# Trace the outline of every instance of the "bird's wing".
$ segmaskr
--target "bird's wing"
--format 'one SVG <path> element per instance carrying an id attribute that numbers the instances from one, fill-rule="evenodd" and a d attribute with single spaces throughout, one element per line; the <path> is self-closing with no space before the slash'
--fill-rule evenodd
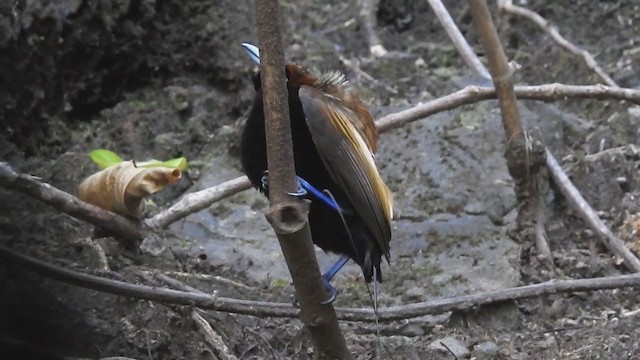
<path id="1" fill-rule="evenodd" d="M 393 201 L 390 191 L 380 176 L 370 148 L 359 131 L 354 126 L 353 121 L 357 115 L 337 99 L 311 86 L 300 86 L 299 96 L 305 115 L 306 121 L 316 147 L 325 165 L 333 179 L 345 192 L 353 204 L 357 213 L 362 217 L 366 225 L 370 229 L 388 261 L 389 247 L 389 241 L 391 236 L 390 223 L 393 212 Z"/>

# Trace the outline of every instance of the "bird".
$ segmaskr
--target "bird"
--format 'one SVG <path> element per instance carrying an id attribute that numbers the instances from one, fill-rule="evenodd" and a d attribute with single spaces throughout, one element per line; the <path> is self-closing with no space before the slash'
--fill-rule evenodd
<path id="1" fill-rule="evenodd" d="M 374 154 L 377 149 L 379 135 L 374 121 L 366 107 L 357 96 L 342 73 L 333 70 L 316 76 L 302 66 L 295 64 L 285 64 L 295 169 L 300 189 L 293 196 L 306 196 L 310 201 L 308 218 L 313 242 L 324 251 L 340 255 L 339 260 L 321 275 L 322 282 L 329 297 L 322 303 L 333 303 L 337 295 L 337 290 L 331 283 L 332 279 L 350 259 L 359 265 L 367 283 L 373 282 L 376 293 L 376 283 L 383 281 L 381 270 L 382 256 L 389 264 L 390 254 L 391 224 L 393 213 L 393 195 L 381 177 L 375 163 Z M 256 94 L 241 136 L 240 147 L 242 168 L 254 187 L 268 197 L 268 180 L 264 114 L 260 74 L 257 70 L 252 79 Z M 244 42 L 242 45 L 252 60 L 259 65 L 260 61 L 259 47 Z"/>

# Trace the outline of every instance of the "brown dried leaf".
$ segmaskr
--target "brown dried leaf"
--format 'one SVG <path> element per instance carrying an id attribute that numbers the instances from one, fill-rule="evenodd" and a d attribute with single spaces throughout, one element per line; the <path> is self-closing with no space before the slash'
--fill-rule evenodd
<path id="1" fill-rule="evenodd" d="M 90 203 L 109 211 L 115 212 L 122 215 L 140 219 L 144 211 L 144 205 L 143 198 L 159 191 L 165 186 L 176 182 L 181 176 L 181 170 L 161 167 L 149 168 L 137 168 L 132 161 L 125 161 L 105 169 L 88 177 L 79 185 L 78 192 L 79 198 L 86 202 Z"/>

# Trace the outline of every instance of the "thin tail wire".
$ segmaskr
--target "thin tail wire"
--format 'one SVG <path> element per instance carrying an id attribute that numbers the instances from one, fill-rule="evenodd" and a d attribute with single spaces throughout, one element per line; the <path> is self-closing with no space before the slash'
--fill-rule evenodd
<path id="1" fill-rule="evenodd" d="M 353 248 L 356 253 L 356 256 L 360 257 L 359 256 L 357 247 L 355 246 L 355 242 L 352 237 L 351 233 L 347 225 L 346 220 L 344 217 L 343 211 L 337 211 L 341 219 L 343 225 L 348 235 L 351 244 Z M 323 192 L 327 194 L 331 199 L 331 200 L 335 205 L 336 207 L 340 208 L 332 193 L 327 189 L 324 189 Z"/>
<path id="2" fill-rule="evenodd" d="M 365 282 L 366 288 L 372 304 L 374 312 L 377 342 L 377 353 L 381 355 L 383 349 L 389 357 L 391 359 L 395 358 L 386 346 L 382 342 L 380 331 L 378 310 L 378 306 L 377 302 L 378 298 L 378 289 L 377 272 L 375 268 L 373 271 L 373 293 L 368 283 Z M 347 224 L 342 211 L 337 211 L 348 235 L 351 243 L 358 257 L 359 257 L 358 251 Z M 327 188 L 322 191 L 329 196 L 338 209 L 339 205 L 332 194 Z"/>

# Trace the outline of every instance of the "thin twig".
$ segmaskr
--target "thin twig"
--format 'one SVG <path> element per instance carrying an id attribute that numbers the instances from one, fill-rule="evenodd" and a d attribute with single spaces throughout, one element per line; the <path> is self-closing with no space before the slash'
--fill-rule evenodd
<path id="1" fill-rule="evenodd" d="M 379 85 L 383 87 L 389 92 L 393 94 L 398 94 L 398 91 L 394 88 L 390 86 L 385 83 L 379 81 L 372 76 L 368 73 L 363 70 L 358 64 L 358 63 L 352 60 L 348 59 L 341 54 L 338 54 L 338 58 L 343 65 L 355 73 L 357 76 L 365 78 L 368 81 L 374 84 Z"/>
<path id="2" fill-rule="evenodd" d="M 584 160 L 592 162 L 594 161 L 598 161 L 605 157 L 613 158 L 619 155 L 625 156 L 629 156 L 638 157 L 640 154 L 640 150 L 633 144 L 628 144 L 623 146 L 612 148 L 606 149 L 592 154 L 588 154 L 584 156 Z"/>
<path id="3" fill-rule="evenodd" d="M 70 194 L 58 189 L 31 176 L 18 173 L 11 168 L 6 162 L 0 162 L 0 185 L 10 189 L 19 191 L 48 204 L 59 210 L 76 218 L 106 229 L 112 231 L 124 239 L 141 240 L 144 236 L 142 228 L 132 221 L 122 216 L 102 209 L 96 206 L 87 203 Z"/>
<path id="4" fill-rule="evenodd" d="M 487 79 L 491 78 L 489 72 L 479 59 L 457 26 L 444 5 L 441 0 L 429 0 L 429 4 L 447 33 L 460 54 L 469 67 L 478 75 Z"/>
<path id="5" fill-rule="evenodd" d="M 174 271 L 168 271 L 154 270 L 148 269 L 150 270 L 145 270 L 146 272 L 153 273 L 161 272 L 166 275 L 170 276 L 187 278 L 208 281 L 213 281 L 236 287 L 244 290 L 253 291 L 259 291 L 259 289 L 221 276 L 207 274 L 193 273 Z"/>
<path id="6" fill-rule="evenodd" d="M 444 342 L 440 341 L 440 345 L 445 348 L 448 352 L 450 354 L 454 357 L 455 360 L 458 360 L 458 358 L 457 356 Z"/>
<path id="7" fill-rule="evenodd" d="M 245 328 L 245 330 L 259 337 L 265 344 L 270 350 L 271 355 L 274 360 L 278 360 L 280 357 L 279 355 L 273 347 L 265 337 L 261 334 L 250 328 Z"/>
<path id="8" fill-rule="evenodd" d="M 71 284 L 117 295 L 169 304 L 194 306 L 198 308 L 263 317 L 297 318 L 299 310 L 288 303 L 276 303 L 219 297 L 196 292 L 178 291 L 150 286 L 127 283 L 85 274 L 41 261 L 0 246 L 0 258 L 16 262 L 44 276 Z M 393 321 L 410 319 L 432 314 L 438 314 L 450 311 L 464 311 L 480 306 L 502 302 L 552 294 L 574 292 L 591 291 L 629 287 L 640 287 L 640 273 L 587 279 L 565 280 L 553 280 L 543 283 L 469 295 L 434 300 L 423 302 L 383 308 L 378 309 L 379 321 Z M 338 319 L 348 321 L 375 322 L 376 318 L 372 308 L 336 308 Z"/>
<path id="9" fill-rule="evenodd" d="M 529 177 L 529 193 L 531 197 L 530 209 L 533 222 L 534 242 L 539 255 L 544 260 L 546 265 L 551 272 L 555 274 L 554 258 L 547 240 L 547 234 L 545 228 L 546 219 L 544 211 L 544 204 L 543 195 L 540 189 L 541 184 L 548 184 L 548 177 L 542 178 L 542 173 L 540 169 L 543 160 L 540 159 L 538 166 Z M 538 156 L 539 157 L 544 156 L 540 131 L 526 133 L 527 147 L 527 162 L 530 163 L 529 158 Z M 535 148 L 541 155 L 533 154 Z"/>
<path id="10" fill-rule="evenodd" d="M 231 353 L 229 349 L 224 342 L 221 336 L 215 332 L 209 323 L 199 314 L 194 310 L 191 313 L 191 317 L 194 321 L 200 330 L 203 334 L 207 342 L 211 347 L 217 357 L 222 360 L 237 360 L 237 357 Z"/>
<path id="11" fill-rule="evenodd" d="M 231 352 L 220 335 L 212 328 L 208 321 L 203 318 L 196 310 L 191 307 L 177 309 L 182 313 L 187 316 L 191 317 L 209 345 L 210 345 L 211 349 L 219 359 L 226 360 L 238 360 Z M 182 290 L 190 293 L 207 294 L 188 285 L 162 274 L 156 274 L 157 279 Z M 153 279 L 150 278 L 147 271 L 139 270 L 135 272 L 144 279 L 153 283 Z"/>
<path id="12" fill-rule="evenodd" d="M 607 85 L 613 87 L 618 87 L 618 85 L 597 63 L 594 57 L 587 51 L 578 47 L 570 42 L 561 35 L 560 34 L 556 27 L 552 26 L 547 20 L 535 12 L 520 6 L 513 5 L 512 0 L 498 0 L 498 7 L 505 12 L 523 17 L 533 22 L 556 41 L 559 45 L 575 55 L 580 56 L 588 67 L 595 72 L 598 77 Z"/>
<path id="13" fill-rule="evenodd" d="M 358 0 L 356 4 L 358 8 L 358 18 L 365 33 L 367 43 L 371 54 L 376 57 L 380 57 L 385 56 L 388 52 L 382 44 L 381 40 L 377 33 L 377 23 L 376 14 L 379 3 L 379 0 Z"/>
<path id="14" fill-rule="evenodd" d="M 624 242 L 612 232 L 589 205 L 572 183 L 555 158 L 550 151 L 546 148 L 546 162 L 554 181 L 569 202 L 584 220 L 599 236 L 606 248 L 619 258 L 623 259 L 623 264 L 631 271 L 640 272 L 640 261 L 626 246 Z"/>
<path id="15" fill-rule="evenodd" d="M 535 243 L 539 254 L 545 261 L 550 270 L 554 270 L 553 256 L 547 240 L 547 234 L 545 228 L 545 219 L 544 208 L 541 194 L 539 194 L 535 200 L 536 201 L 535 208 Z"/>
<path id="16" fill-rule="evenodd" d="M 152 228 L 159 229 L 165 228 L 171 224 L 193 213 L 197 212 L 210 206 L 214 203 L 220 200 L 250 188 L 251 184 L 246 176 L 242 176 L 225 182 L 221 184 L 196 192 L 188 194 L 183 197 L 177 202 L 169 208 L 159 213 L 150 219 L 146 220 L 147 225 Z"/>
<path id="17" fill-rule="evenodd" d="M 599 84 L 583 86 L 554 83 L 535 86 L 516 86 L 514 89 L 516 96 L 520 99 L 548 101 L 555 100 L 564 100 L 568 98 L 574 98 L 607 100 L 619 100 L 628 101 L 640 105 L 640 90 L 621 88 L 614 88 Z M 381 132 L 404 125 L 404 124 L 424 118 L 434 114 L 484 100 L 496 98 L 496 90 L 492 87 L 469 86 L 456 92 L 399 112 L 387 115 L 376 121 L 376 125 Z"/>
<path id="18" fill-rule="evenodd" d="M 156 274 L 155 277 L 159 280 L 165 283 L 170 286 L 183 291 L 203 294 L 207 294 L 200 290 L 190 286 L 180 281 L 163 274 Z M 217 296 L 216 291 L 211 295 Z"/>

